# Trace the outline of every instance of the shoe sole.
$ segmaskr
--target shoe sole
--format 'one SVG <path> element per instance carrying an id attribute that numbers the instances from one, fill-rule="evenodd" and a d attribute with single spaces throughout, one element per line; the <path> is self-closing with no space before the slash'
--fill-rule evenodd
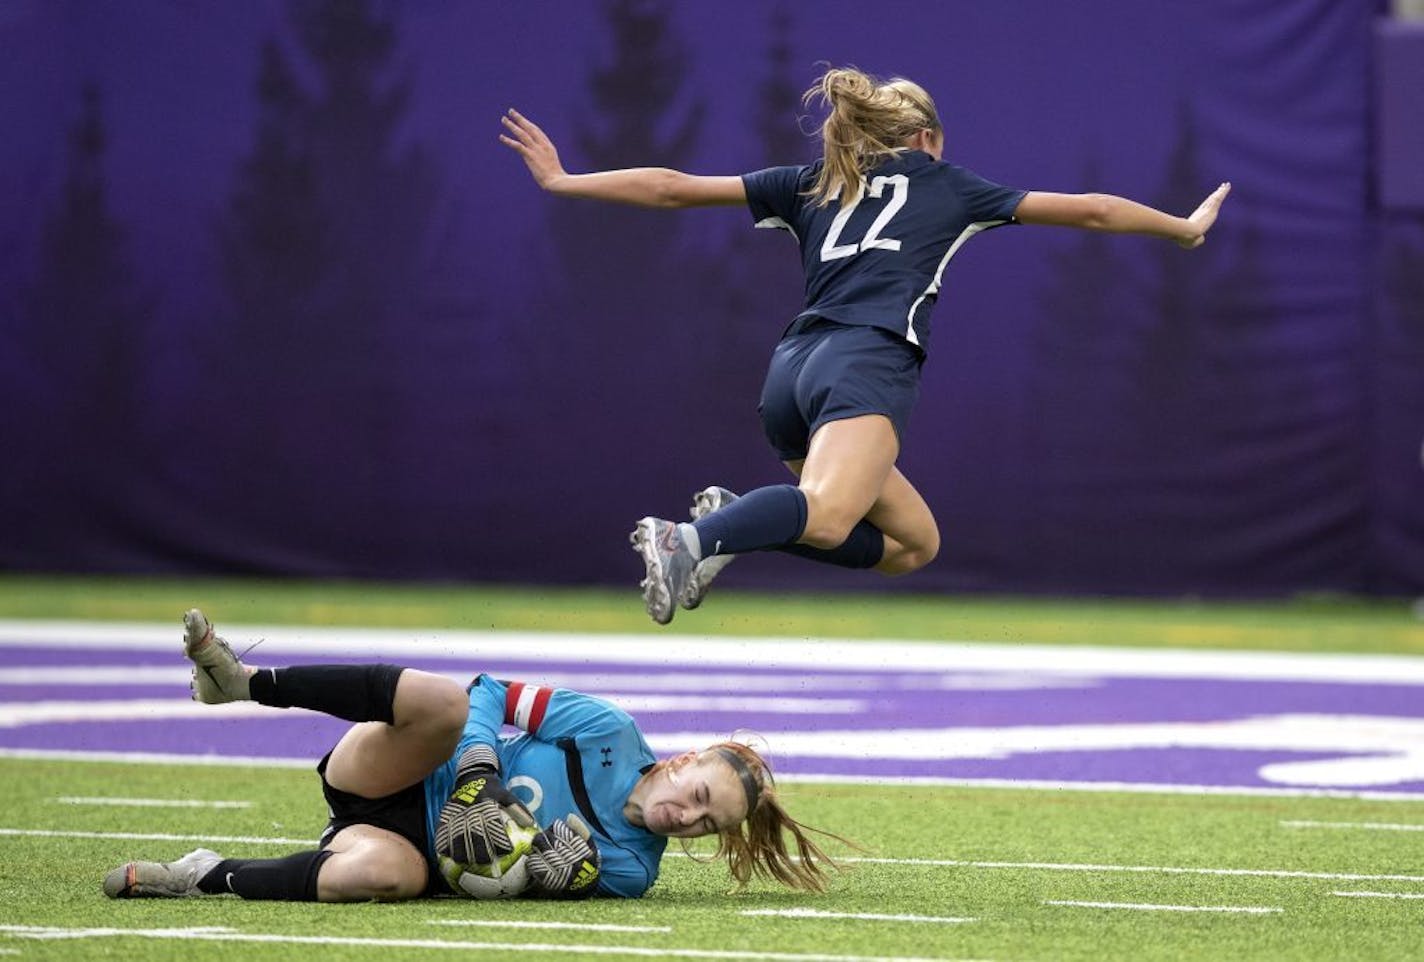
<path id="1" fill-rule="evenodd" d="M 646 576 L 640 584 L 647 613 L 658 624 L 665 625 L 671 622 L 676 609 L 676 604 L 664 587 L 666 579 L 661 558 L 657 548 L 656 519 L 649 517 L 640 519 L 630 537 L 630 542 L 644 560 Z M 665 613 L 658 602 L 659 595 L 667 595 Z"/>
<path id="2" fill-rule="evenodd" d="M 185 635 L 185 653 L 189 654 L 213 634 L 213 627 L 200 610 L 195 608 L 186 612 L 184 617 Z M 198 628 L 202 628 L 199 634 Z"/>
<path id="3" fill-rule="evenodd" d="M 222 641 L 216 637 L 214 626 L 199 609 L 194 608 L 185 613 L 184 620 L 185 629 L 184 648 L 185 655 L 193 665 L 193 671 L 190 690 L 192 700 L 207 704 L 223 704 L 238 700 L 228 694 L 210 666 L 201 663 L 195 656 L 195 649 L 218 644 Z M 199 670 L 203 673 L 212 690 L 208 697 L 203 697 L 198 674 Z"/>

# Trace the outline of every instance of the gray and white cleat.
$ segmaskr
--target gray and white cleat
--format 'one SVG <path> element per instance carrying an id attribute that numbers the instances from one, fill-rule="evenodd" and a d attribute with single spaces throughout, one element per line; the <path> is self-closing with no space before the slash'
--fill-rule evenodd
<path id="1" fill-rule="evenodd" d="M 681 537 L 676 523 L 652 517 L 645 517 L 639 521 L 630 536 L 631 544 L 644 560 L 646 575 L 641 584 L 646 609 L 655 622 L 666 625 L 672 620 L 678 601 L 682 598 L 697 562 Z"/>
<path id="2" fill-rule="evenodd" d="M 199 609 L 193 608 L 184 615 L 185 631 L 184 654 L 194 665 L 191 686 L 193 699 L 210 705 L 250 699 L 248 681 L 251 671 L 235 656 L 227 642 L 215 634 L 213 627 Z"/>
<path id="3" fill-rule="evenodd" d="M 109 872 L 103 881 L 103 891 L 109 898 L 178 898 L 202 895 L 197 883 L 222 862 L 222 856 L 209 850 L 200 848 L 171 863 L 139 861 L 129 862 Z"/>

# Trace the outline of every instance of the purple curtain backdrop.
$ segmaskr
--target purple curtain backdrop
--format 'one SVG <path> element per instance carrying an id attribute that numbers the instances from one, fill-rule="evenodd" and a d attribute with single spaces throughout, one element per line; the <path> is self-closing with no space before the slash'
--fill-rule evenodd
<path id="1" fill-rule="evenodd" d="M 547 127 L 571 169 L 652 164 L 726 174 L 813 158 L 817 145 L 798 130 L 798 94 L 825 60 L 918 79 L 938 97 L 951 159 L 1002 183 L 1039 190 L 1110 190 L 1185 214 L 1221 179 L 1236 190 L 1204 249 L 1032 227 L 994 231 L 968 245 L 945 276 L 922 398 L 900 463 L 937 512 L 945 550 L 927 570 L 895 583 L 768 554 L 728 569 L 727 583 L 778 588 L 1263 595 L 1320 590 L 1399 594 L 1424 591 L 1424 215 L 1379 209 L 1373 156 L 1377 4 L 1370 0 L 1145 4 L 1126 0 L 911 3 L 664 3 L 636 0 L 509 4 L 280 0 L 252 3 L 14 1 L 1 5 L 0 313 L 0 569 L 32 571 L 129 572 L 627 584 L 641 576 L 625 535 L 640 515 L 683 516 L 693 491 L 711 482 L 741 489 L 785 479 L 761 436 L 754 407 L 766 358 L 801 292 L 794 248 L 782 233 L 753 230 L 744 211 L 644 212 L 557 201 L 540 194 L 496 136 L 500 111 L 514 105 Z"/>

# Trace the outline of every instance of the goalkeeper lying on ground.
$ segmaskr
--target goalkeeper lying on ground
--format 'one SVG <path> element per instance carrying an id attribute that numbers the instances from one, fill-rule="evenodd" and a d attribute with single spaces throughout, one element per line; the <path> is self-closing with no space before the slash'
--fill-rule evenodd
<path id="1" fill-rule="evenodd" d="M 658 762 L 628 714 L 602 700 L 570 691 L 503 682 L 481 674 L 467 690 L 445 676 L 387 665 L 328 665 L 259 670 L 242 664 L 196 608 L 185 616 L 185 654 L 194 664 L 192 697 L 208 704 L 250 699 L 270 706 L 307 708 L 357 722 L 317 766 L 332 816 L 317 848 L 276 859 L 226 859 L 202 848 L 172 863 L 134 861 L 115 869 L 103 880 L 106 895 L 121 898 L 235 893 L 246 899 L 324 901 L 404 900 L 450 892 L 461 867 L 522 860 L 527 884 L 519 894 L 543 898 L 640 897 L 655 881 L 667 837 L 719 836 L 718 851 L 739 883 L 756 874 L 802 889 L 820 890 L 829 860 L 779 804 L 767 766 L 753 749 L 732 741 Z M 505 723 L 523 730 L 510 739 L 498 734 Z M 448 885 L 440 867 L 455 867 Z"/>

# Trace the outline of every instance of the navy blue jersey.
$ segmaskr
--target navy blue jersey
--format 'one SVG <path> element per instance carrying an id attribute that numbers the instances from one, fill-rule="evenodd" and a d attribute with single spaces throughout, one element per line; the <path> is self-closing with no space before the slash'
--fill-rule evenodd
<path id="1" fill-rule="evenodd" d="M 1010 223 L 1025 191 L 995 185 L 966 169 L 938 161 L 921 151 L 902 151 L 867 173 L 858 197 L 844 208 L 837 198 L 819 208 L 808 195 L 822 165 L 773 167 L 741 176 L 756 226 L 788 229 L 796 238 L 801 250 L 806 281 L 805 307 L 785 332 L 794 334 L 817 318 L 889 329 L 923 350 L 929 335 L 929 312 L 937 297 L 944 268 L 963 243 L 982 230 Z"/>
<path id="2" fill-rule="evenodd" d="M 656 759 L 630 715 L 606 701 L 572 691 L 501 681 L 482 673 L 471 687 L 469 715 L 461 742 L 450 760 L 425 779 L 428 838 L 434 839 L 438 814 L 454 788 L 456 760 L 474 742 L 494 745 L 501 763 L 503 781 L 531 810 L 541 827 L 574 812 L 589 826 L 602 857 L 599 894 L 636 899 L 655 882 L 666 839 L 627 821 L 622 809 L 637 780 Z M 501 733 L 506 724 L 522 731 Z"/>

